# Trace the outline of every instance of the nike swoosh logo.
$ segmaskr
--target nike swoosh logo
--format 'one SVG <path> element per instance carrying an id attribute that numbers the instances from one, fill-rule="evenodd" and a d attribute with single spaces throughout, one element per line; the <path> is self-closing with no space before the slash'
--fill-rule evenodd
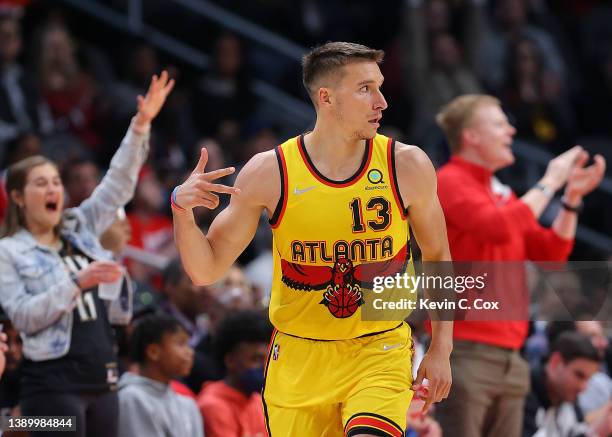
<path id="1" fill-rule="evenodd" d="M 300 189 L 296 187 L 294 189 L 294 194 L 296 195 L 300 195 L 305 193 L 316 188 L 316 186 L 312 186 L 302 189 Z"/>
<path id="2" fill-rule="evenodd" d="M 383 350 L 386 351 L 390 350 L 395 349 L 402 346 L 401 342 L 400 344 L 386 345 L 388 344 L 383 345 Z"/>

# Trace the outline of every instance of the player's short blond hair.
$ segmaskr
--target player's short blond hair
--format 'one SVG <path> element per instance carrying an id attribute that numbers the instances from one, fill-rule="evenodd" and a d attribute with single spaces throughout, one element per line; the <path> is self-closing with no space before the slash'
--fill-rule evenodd
<path id="1" fill-rule="evenodd" d="M 341 77 L 342 67 L 351 63 L 367 61 L 374 62 L 381 64 L 384 57 L 384 51 L 371 48 L 360 44 L 347 42 L 329 42 L 313 49 L 302 57 L 303 77 L 303 83 L 315 106 L 317 105 L 315 96 L 321 84 L 321 79 L 335 74 L 337 79 Z"/>
<path id="2" fill-rule="evenodd" d="M 436 116 L 436 122 L 444 132 L 452 152 L 456 152 L 460 149 L 461 143 L 461 135 L 464 128 L 468 126 L 475 112 L 478 107 L 485 104 L 500 106 L 500 100 L 490 95 L 478 94 L 468 94 L 457 97 L 444 106 L 442 108 Z"/>

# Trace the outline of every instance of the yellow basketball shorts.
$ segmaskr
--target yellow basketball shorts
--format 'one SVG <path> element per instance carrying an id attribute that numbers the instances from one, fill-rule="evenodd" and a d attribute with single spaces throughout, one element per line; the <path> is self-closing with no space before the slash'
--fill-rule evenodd
<path id="1" fill-rule="evenodd" d="M 378 334 L 348 340 L 322 341 L 299 338 L 277 331 L 273 334 L 265 370 L 265 383 L 263 391 L 263 403 L 269 437 L 337 437 L 364 434 L 399 437 L 403 436 L 406 424 L 406 413 L 413 394 L 411 390 L 412 378 L 411 370 L 412 344 L 410 329 L 405 323 L 397 328 Z"/>

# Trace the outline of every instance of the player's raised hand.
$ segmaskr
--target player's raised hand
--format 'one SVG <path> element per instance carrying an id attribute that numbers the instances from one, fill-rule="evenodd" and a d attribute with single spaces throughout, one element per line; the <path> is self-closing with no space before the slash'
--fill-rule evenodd
<path id="1" fill-rule="evenodd" d="M 424 404 L 421 411 L 423 414 L 427 412 L 432 403 L 439 402 L 448 397 L 452 381 L 450 362 L 448 354 L 437 350 L 430 347 L 423 359 L 419 367 L 416 378 L 412 386 L 414 391 L 421 386 L 425 378 L 428 380 L 427 393 Z"/>
<path id="2" fill-rule="evenodd" d="M 235 167 L 230 167 L 216 170 L 206 173 L 205 169 L 208 159 L 208 153 L 206 148 L 202 148 L 200 158 L 195 168 L 187 180 L 181 185 L 176 188 L 172 198 L 176 206 L 181 209 L 190 210 L 196 207 L 201 206 L 211 209 L 216 208 L 219 204 L 219 197 L 216 193 L 221 193 L 233 195 L 240 194 L 240 189 L 222 184 L 214 183 L 215 180 L 231 174 L 235 172 Z"/>
<path id="3" fill-rule="evenodd" d="M 173 88 L 175 83 L 174 79 L 170 79 L 168 73 L 165 69 L 158 78 L 158 75 L 153 75 L 150 85 L 145 96 L 139 95 L 137 98 L 137 102 L 138 112 L 136 116 L 137 123 L 144 125 L 150 123 L 158 114 L 164 104 L 167 97 Z"/>

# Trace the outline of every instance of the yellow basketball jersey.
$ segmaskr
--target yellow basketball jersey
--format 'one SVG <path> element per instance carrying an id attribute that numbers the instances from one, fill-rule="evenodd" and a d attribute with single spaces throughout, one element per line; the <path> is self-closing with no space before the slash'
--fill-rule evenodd
<path id="1" fill-rule="evenodd" d="M 396 327 L 399 321 L 361 321 L 361 306 L 372 297 L 371 285 L 374 276 L 394 275 L 405 272 L 410 257 L 407 215 L 399 194 L 395 173 L 394 140 L 377 134 L 374 139 L 366 141 L 366 148 L 360 168 L 352 177 L 343 181 L 334 181 L 327 178 L 315 168 L 303 144 L 303 136 L 291 139 L 277 147 L 276 153 L 281 173 L 281 198 L 270 221 L 273 231 L 274 272 L 270 306 L 270 319 L 277 329 L 288 334 L 306 338 L 330 340 L 348 339 Z"/>

